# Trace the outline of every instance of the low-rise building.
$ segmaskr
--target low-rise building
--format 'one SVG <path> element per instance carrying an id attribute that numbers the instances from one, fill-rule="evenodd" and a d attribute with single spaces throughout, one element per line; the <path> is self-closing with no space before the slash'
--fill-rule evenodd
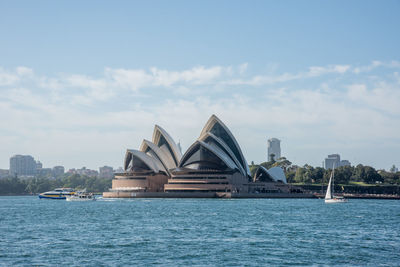
<path id="1" fill-rule="evenodd" d="M 52 169 L 53 175 L 55 177 L 59 177 L 63 175 L 65 171 L 65 168 L 62 166 L 57 166 L 53 167 L 53 171 Z"/>
<path id="2" fill-rule="evenodd" d="M 114 171 L 112 167 L 106 166 L 104 166 L 99 168 L 99 177 L 102 178 L 113 178 L 114 176 Z"/>
<path id="3" fill-rule="evenodd" d="M 37 169 L 36 172 L 36 176 L 41 177 L 51 177 L 52 175 L 52 169 L 50 168 L 39 168 L 41 169 Z"/>
<path id="4" fill-rule="evenodd" d="M 11 176 L 9 174 L 9 170 L 7 169 L 0 169 L 0 178 L 5 178 Z"/>
<path id="5" fill-rule="evenodd" d="M 331 169 L 343 166 L 351 166 L 350 162 L 347 160 L 341 160 L 339 154 L 330 154 L 324 161 L 324 168 L 327 169 Z"/>
<path id="6" fill-rule="evenodd" d="M 76 169 L 74 168 L 69 170 L 68 173 L 75 174 L 77 174 L 92 177 L 98 177 L 98 171 L 89 169 L 85 168 L 87 167 L 83 167 L 80 169 Z"/>

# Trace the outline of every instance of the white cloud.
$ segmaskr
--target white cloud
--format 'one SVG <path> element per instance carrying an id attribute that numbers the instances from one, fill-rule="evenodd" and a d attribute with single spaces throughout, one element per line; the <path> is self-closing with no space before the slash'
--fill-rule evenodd
<path id="1" fill-rule="evenodd" d="M 205 68 L 202 66 L 186 70 L 181 72 L 162 70 L 156 68 L 152 68 L 151 71 L 153 79 L 153 85 L 160 86 L 170 86 L 177 83 L 183 83 L 181 82 L 192 84 L 202 84 L 207 83 L 220 76 L 223 70 L 223 68 L 219 66 L 209 68 Z"/>
<path id="2" fill-rule="evenodd" d="M 144 137 L 150 140 L 154 124 L 161 124 L 178 141 L 186 148 L 198 137 L 202 127 L 211 114 L 216 114 L 228 125 L 240 143 L 248 160 L 263 161 L 265 154 L 264 143 L 268 137 L 281 137 L 288 146 L 285 155 L 301 164 L 308 162 L 314 165 L 318 164 L 326 154 L 355 147 L 361 150 L 371 145 L 374 140 L 381 139 L 394 147 L 399 143 L 400 113 L 398 102 L 400 98 L 400 82 L 396 73 L 386 76 L 378 76 L 372 81 L 365 78 L 362 71 L 355 75 L 350 65 L 329 65 L 325 67 L 312 67 L 304 71 L 274 75 L 255 75 L 246 80 L 240 76 L 248 76 L 248 63 L 234 67 L 195 67 L 181 71 L 172 71 L 153 68 L 149 70 L 133 69 L 106 69 L 103 76 L 95 77 L 79 74 L 63 74 L 52 77 L 37 77 L 33 70 L 21 68 L 14 71 L 0 70 L 0 78 L 5 77 L 0 98 L 0 119 L 6 127 L 0 130 L 0 145 L 4 152 L 0 153 L 0 163 L 7 164 L 8 157 L 14 153 L 30 153 L 38 155 L 40 159 L 50 165 L 64 163 L 74 168 L 77 161 L 64 159 L 65 155 L 72 158 L 85 156 L 85 160 L 95 152 L 102 155 L 113 155 L 109 163 L 117 167 L 122 160 L 119 154 L 127 148 L 137 148 Z M 338 84 L 329 80 L 322 81 L 320 86 L 313 85 L 306 87 L 285 83 L 294 80 L 305 80 L 329 74 L 342 77 L 343 73 L 350 74 Z M 84 164 L 93 168 L 107 163 L 99 163 L 100 156 Z M 152 98 L 140 98 L 137 94 L 142 90 Z M 384 68 L 386 63 L 371 63 Z M 231 88 L 231 84 L 236 84 L 237 88 Z M 272 87 L 278 83 L 280 87 Z"/>
<path id="3" fill-rule="evenodd" d="M 191 89 L 186 86 L 178 86 L 174 88 L 174 93 L 181 96 L 189 96 L 191 92 Z"/>
<path id="4" fill-rule="evenodd" d="M 313 77 L 320 76 L 325 74 L 334 73 L 343 74 L 347 72 L 351 67 L 350 65 L 331 65 L 326 67 L 314 66 L 309 68 L 309 72 L 304 75 L 299 75 L 302 76 L 309 77 Z"/>
<path id="5" fill-rule="evenodd" d="M 248 63 L 243 63 L 245 64 L 241 64 L 239 67 L 239 74 L 244 74 L 246 71 L 248 67 Z"/>
<path id="6" fill-rule="evenodd" d="M 9 86 L 14 84 L 19 81 L 19 77 L 16 75 L 6 71 L 2 68 L 0 68 L 0 86 Z"/>
<path id="7" fill-rule="evenodd" d="M 199 85 L 208 83 L 218 78 L 223 74 L 229 72 L 229 67 L 225 68 L 218 66 L 207 68 L 200 66 L 188 70 L 178 71 L 169 71 L 156 68 L 152 68 L 148 71 L 139 69 L 130 70 L 126 69 L 114 69 L 106 68 L 106 77 L 110 78 L 111 86 L 127 88 L 136 91 L 142 88 L 151 87 L 170 87 L 177 84 L 190 84 Z"/>
<path id="8" fill-rule="evenodd" d="M 16 73 L 21 76 L 33 76 L 33 74 L 34 74 L 32 69 L 26 67 L 20 66 L 22 67 L 17 67 L 16 69 Z"/>
<path id="9" fill-rule="evenodd" d="M 348 95 L 351 100 L 355 103 L 361 106 L 368 107 L 371 109 L 377 109 L 390 114 L 400 116 L 400 107 L 399 103 L 400 95 L 400 86 L 396 85 L 389 84 L 383 81 L 380 82 L 371 86 L 374 87 L 368 91 L 367 84 L 353 84 L 348 87 Z"/>
<path id="10" fill-rule="evenodd" d="M 78 75 L 74 74 L 76 75 L 70 75 L 65 77 L 64 80 L 66 84 L 64 85 L 67 87 L 87 88 L 94 89 L 102 88 L 106 87 L 106 82 L 102 79 L 94 79 L 84 75 Z"/>
<path id="11" fill-rule="evenodd" d="M 273 84 L 305 79 L 319 77 L 323 75 L 330 74 L 343 74 L 347 72 L 351 69 L 351 65 L 329 65 L 325 67 L 321 66 L 313 66 L 309 68 L 307 72 L 291 73 L 286 73 L 275 75 L 257 75 L 247 80 L 243 79 L 231 79 L 233 80 L 223 82 L 224 84 L 233 85 L 249 85 L 254 86 L 269 85 Z"/>
<path id="12" fill-rule="evenodd" d="M 364 66 L 355 67 L 353 70 L 354 73 L 358 74 L 364 72 L 369 72 L 378 67 L 383 65 L 383 62 L 374 60 L 376 61 L 372 61 L 371 64 Z"/>
<path id="13" fill-rule="evenodd" d="M 115 86 L 128 89 L 135 91 L 139 89 L 147 86 L 151 84 L 153 80 L 152 76 L 143 70 L 134 70 L 120 69 L 116 69 L 106 68 L 105 72 L 105 76 L 110 79 L 110 80 Z"/>

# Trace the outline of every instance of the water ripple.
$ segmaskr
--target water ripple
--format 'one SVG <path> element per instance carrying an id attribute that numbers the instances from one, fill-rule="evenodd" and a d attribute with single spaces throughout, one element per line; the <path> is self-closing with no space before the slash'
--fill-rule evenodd
<path id="1" fill-rule="evenodd" d="M 246 200 L 202 199 L 147 199 L 100 201 L 85 203 L 73 203 L 62 201 L 40 200 L 36 197 L 0 197 L 0 266 L 26 265 L 51 266 L 57 265 L 80 266 L 146 266 L 150 265 L 169 266 L 173 265 L 188 266 L 334 266 L 400 266 L 400 205 L 399 201 L 383 200 L 352 200 L 344 205 L 325 205 L 322 200 L 299 199 L 250 199 Z"/>

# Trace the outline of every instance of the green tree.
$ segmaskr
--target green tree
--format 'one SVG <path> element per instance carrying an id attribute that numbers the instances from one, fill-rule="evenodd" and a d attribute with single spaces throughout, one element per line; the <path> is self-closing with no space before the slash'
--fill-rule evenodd
<path id="1" fill-rule="evenodd" d="M 293 171 L 289 171 L 291 172 L 287 172 L 286 175 L 287 181 L 288 183 L 292 183 L 295 182 L 295 174 L 297 174 Z"/>
<path id="2" fill-rule="evenodd" d="M 353 171 L 352 180 L 358 182 L 364 181 L 365 177 L 365 170 L 363 165 L 362 164 L 358 164 Z"/>
<path id="3" fill-rule="evenodd" d="M 325 171 L 324 169 L 320 167 L 316 167 L 315 169 L 314 167 L 313 178 L 314 182 L 317 183 L 322 183 L 323 181 Z"/>
<path id="4" fill-rule="evenodd" d="M 363 180 L 365 183 L 372 184 L 378 182 L 383 182 L 383 180 L 381 176 L 379 175 L 375 169 L 369 166 L 365 166 L 364 169 L 364 173 L 365 175 Z"/>
<path id="5" fill-rule="evenodd" d="M 291 162 L 284 157 L 280 157 L 282 158 L 278 158 L 276 162 L 271 165 L 274 167 L 281 167 L 286 173 L 287 168 L 289 168 L 292 164 L 292 162 Z"/>
<path id="6" fill-rule="evenodd" d="M 338 184 L 348 184 L 353 174 L 353 168 L 350 166 L 343 166 L 336 169 L 335 170 L 335 183 Z"/>
<path id="7" fill-rule="evenodd" d="M 390 170 L 391 173 L 395 173 L 397 168 L 395 168 L 397 167 L 393 164 Z"/>
<path id="8" fill-rule="evenodd" d="M 264 162 L 260 164 L 262 166 L 267 169 L 270 169 L 274 163 L 275 162 L 270 161 L 268 162 Z"/>
<path id="9" fill-rule="evenodd" d="M 257 165 L 253 164 L 249 166 L 250 171 L 251 175 L 251 177 L 254 177 L 256 171 L 260 165 Z"/>
<path id="10" fill-rule="evenodd" d="M 299 167 L 298 169 L 297 167 L 296 173 L 294 179 L 295 182 L 297 183 L 301 183 L 305 180 L 302 180 L 305 178 L 303 178 L 306 171 L 304 168 Z"/>
<path id="11" fill-rule="evenodd" d="M 313 182 L 313 179 L 314 169 L 311 165 L 305 164 L 303 168 L 305 169 L 305 171 L 303 175 L 302 179 L 304 183 L 308 183 L 309 184 Z"/>
<path id="12" fill-rule="evenodd" d="M 270 156 L 271 160 L 269 161 L 273 163 L 271 164 L 275 163 L 275 156 L 277 156 L 273 153 L 271 153 Z"/>

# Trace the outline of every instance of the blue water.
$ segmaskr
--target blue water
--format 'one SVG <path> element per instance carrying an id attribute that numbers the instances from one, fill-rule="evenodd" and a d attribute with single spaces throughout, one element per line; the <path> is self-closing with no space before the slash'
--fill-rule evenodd
<path id="1" fill-rule="evenodd" d="M 310 199 L 156 199 L 142 199 L 84 202 L 68 202 L 64 200 L 41 200 L 36 197 L 0 197 L 0 265 L 9 266 L 21 265 L 68 266 L 146 266 L 150 265 L 177 266 L 327 266 L 400 266 L 400 201 L 392 200 L 352 200 L 345 204 L 324 204 L 322 200 Z"/>

